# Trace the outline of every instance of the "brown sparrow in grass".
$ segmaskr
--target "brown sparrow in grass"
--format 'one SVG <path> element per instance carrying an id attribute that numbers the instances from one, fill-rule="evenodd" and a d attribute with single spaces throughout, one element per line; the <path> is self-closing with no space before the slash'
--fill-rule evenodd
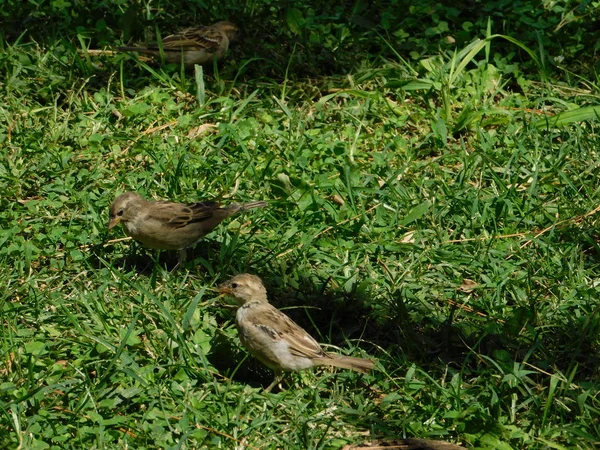
<path id="1" fill-rule="evenodd" d="M 188 28 L 166 37 L 160 42 L 138 47 L 133 46 L 117 47 L 118 51 L 133 51 L 157 57 L 164 55 L 164 60 L 168 63 L 183 63 L 188 66 L 210 62 L 214 59 L 221 59 L 227 51 L 230 43 L 236 39 L 239 29 L 234 23 L 222 21 L 209 26 Z"/>
<path id="2" fill-rule="evenodd" d="M 222 207 L 216 202 L 202 202 L 186 204 L 167 201 L 147 201 L 137 193 L 127 192 L 117 197 L 110 208 L 108 227 L 109 231 L 121 222 L 127 235 L 150 249 L 179 250 L 179 264 L 185 263 L 186 248 L 193 246 L 204 236 L 212 231 L 218 224 L 231 215 L 252 209 L 266 207 L 267 203 L 263 201 L 257 201 L 239 204 L 232 204 Z"/>
<path id="3" fill-rule="evenodd" d="M 353 445 L 349 448 L 354 449 L 362 448 L 369 449 L 376 449 L 417 450 L 466 450 L 466 448 L 459 445 L 443 441 L 415 438 L 408 438 L 404 439 L 390 439 L 376 440 L 357 445 Z"/>
<path id="4" fill-rule="evenodd" d="M 274 382 L 266 389 L 267 393 L 280 381 L 283 371 L 296 371 L 323 365 L 339 367 L 365 373 L 369 372 L 374 366 L 374 362 L 368 359 L 352 357 L 325 352 L 317 341 L 291 319 L 268 302 L 266 290 L 260 278 L 250 274 L 240 274 L 219 286 L 218 291 L 223 294 L 233 297 L 239 306 L 236 315 L 236 324 L 241 342 L 253 356 L 275 372 Z"/>

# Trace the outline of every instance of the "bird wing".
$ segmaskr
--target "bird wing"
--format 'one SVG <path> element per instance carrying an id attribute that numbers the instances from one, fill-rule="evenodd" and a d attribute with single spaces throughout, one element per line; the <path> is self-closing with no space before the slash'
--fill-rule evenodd
<path id="1" fill-rule="evenodd" d="M 164 201 L 160 202 L 156 202 L 150 214 L 149 219 L 153 219 L 159 221 L 168 227 L 176 229 L 183 228 L 192 224 L 205 221 L 213 217 L 214 213 L 221 206 L 216 202 L 201 202 L 186 204 Z"/>
<path id="2" fill-rule="evenodd" d="M 177 33 L 165 37 L 162 41 L 163 49 L 168 50 L 197 49 L 198 50 L 205 49 L 210 52 L 216 51 L 221 44 L 223 37 L 222 33 L 210 27 L 194 27 L 185 29 Z"/>
<path id="3" fill-rule="evenodd" d="M 288 344 L 290 353 L 294 356 L 303 357 L 311 359 L 317 357 L 324 356 L 325 354 L 318 342 L 313 338 L 309 334 L 286 315 L 271 305 L 269 304 L 261 304 L 261 311 L 249 320 L 256 328 L 276 341 L 284 341 Z"/>

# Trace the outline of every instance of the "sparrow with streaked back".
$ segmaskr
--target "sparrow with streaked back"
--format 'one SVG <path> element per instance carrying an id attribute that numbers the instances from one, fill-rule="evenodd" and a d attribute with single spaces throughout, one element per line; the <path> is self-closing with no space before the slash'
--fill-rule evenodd
<path id="1" fill-rule="evenodd" d="M 193 246 L 204 236 L 212 231 L 220 223 L 231 215 L 243 212 L 251 209 L 264 207 L 268 204 L 263 201 L 258 201 L 222 206 L 217 202 L 202 202 L 185 204 L 168 201 L 148 201 L 138 194 L 133 192 L 126 192 L 115 199 L 110 209 L 108 228 L 109 230 L 122 223 L 127 235 L 148 248 L 179 251 L 179 264 L 185 263 L 186 249 Z"/>
<path id="2" fill-rule="evenodd" d="M 325 352 L 317 341 L 291 319 L 268 302 L 266 290 L 260 278 L 250 274 L 240 274 L 219 286 L 218 291 L 234 298 L 239 307 L 236 314 L 236 324 L 241 342 L 248 351 L 265 365 L 274 371 L 275 375 L 274 382 L 266 389 L 267 393 L 281 380 L 283 371 L 296 371 L 318 366 L 331 366 L 348 369 L 363 373 L 369 372 L 374 366 L 374 362 L 369 359 L 353 357 Z"/>
<path id="3" fill-rule="evenodd" d="M 231 22 L 221 21 L 209 26 L 194 27 L 185 29 L 166 37 L 159 43 L 154 43 L 143 46 L 130 46 L 118 47 L 117 51 L 132 51 L 159 57 L 163 56 L 166 63 L 182 63 L 187 66 L 209 63 L 214 59 L 221 59 L 227 51 L 231 42 L 237 38 L 239 28 Z"/>

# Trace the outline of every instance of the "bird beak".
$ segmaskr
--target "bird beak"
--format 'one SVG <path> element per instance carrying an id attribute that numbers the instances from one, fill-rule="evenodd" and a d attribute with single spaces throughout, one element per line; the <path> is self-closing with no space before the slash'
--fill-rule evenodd
<path id="1" fill-rule="evenodd" d="M 227 295 L 232 293 L 231 289 L 225 284 L 221 284 L 216 290 L 222 295 Z"/>
<path id="2" fill-rule="evenodd" d="M 120 217 L 113 217 L 115 218 L 110 218 L 108 225 L 108 230 L 110 230 L 116 226 L 120 223 L 121 219 Z"/>

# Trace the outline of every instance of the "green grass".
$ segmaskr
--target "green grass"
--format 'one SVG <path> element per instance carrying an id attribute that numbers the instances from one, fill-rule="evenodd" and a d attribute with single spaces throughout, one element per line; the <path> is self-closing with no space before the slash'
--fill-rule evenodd
<path id="1" fill-rule="evenodd" d="M 325 22 L 313 10 L 289 8 L 281 23 L 266 3 L 246 7 L 247 37 L 218 68 L 195 74 L 138 62 L 129 55 L 81 57 L 78 48 L 103 42 L 116 28 L 78 29 L 79 38 L 58 21 L 48 41 L 11 34 L 0 43 L 0 286 L 0 448 L 278 448 L 333 449 L 377 438 L 421 437 L 459 442 L 470 448 L 596 448 L 600 442 L 599 353 L 600 339 L 598 214 L 600 165 L 595 51 L 577 46 L 583 37 L 575 33 L 561 41 L 548 30 L 569 31 L 566 1 L 531 17 L 521 2 L 512 10 L 484 6 L 493 17 L 524 17 L 504 28 L 482 16 L 461 27 L 450 7 L 441 19 L 438 3 L 413 9 L 413 14 L 430 15 L 437 28 L 416 29 L 412 18 L 397 24 L 390 9 L 381 11 L 377 30 L 348 26 L 340 9 L 333 9 Z M 273 375 L 240 347 L 233 321 L 234 311 L 213 290 L 217 284 L 245 270 L 263 277 L 272 301 L 321 341 L 342 353 L 377 358 L 379 371 L 366 375 L 326 368 L 288 375 L 284 392 L 263 393 Z M 107 234 L 108 208 L 116 195 L 130 189 L 150 198 L 186 201 L 221 198 L 225 201 L 268 200 L 269 206 L 226 222 L 199 244 L 185 270 L 169 272 L 176 255 L 158 255 L 122 238 L 122 230 Z M 176 7 L 157 13 L 157 22 L 175 23 Z M 267 39 L 263 29 L 277 22 L 282 29 Z M 457 37 L 454 48 L 441 39 L 450 33 Z M 554 63 L 561 54 L 571 71 Z M 320 64 L 329 52 L 334 55 L 329 66 Z M 354 14 L 366 14 L 357 3 Z"/>

